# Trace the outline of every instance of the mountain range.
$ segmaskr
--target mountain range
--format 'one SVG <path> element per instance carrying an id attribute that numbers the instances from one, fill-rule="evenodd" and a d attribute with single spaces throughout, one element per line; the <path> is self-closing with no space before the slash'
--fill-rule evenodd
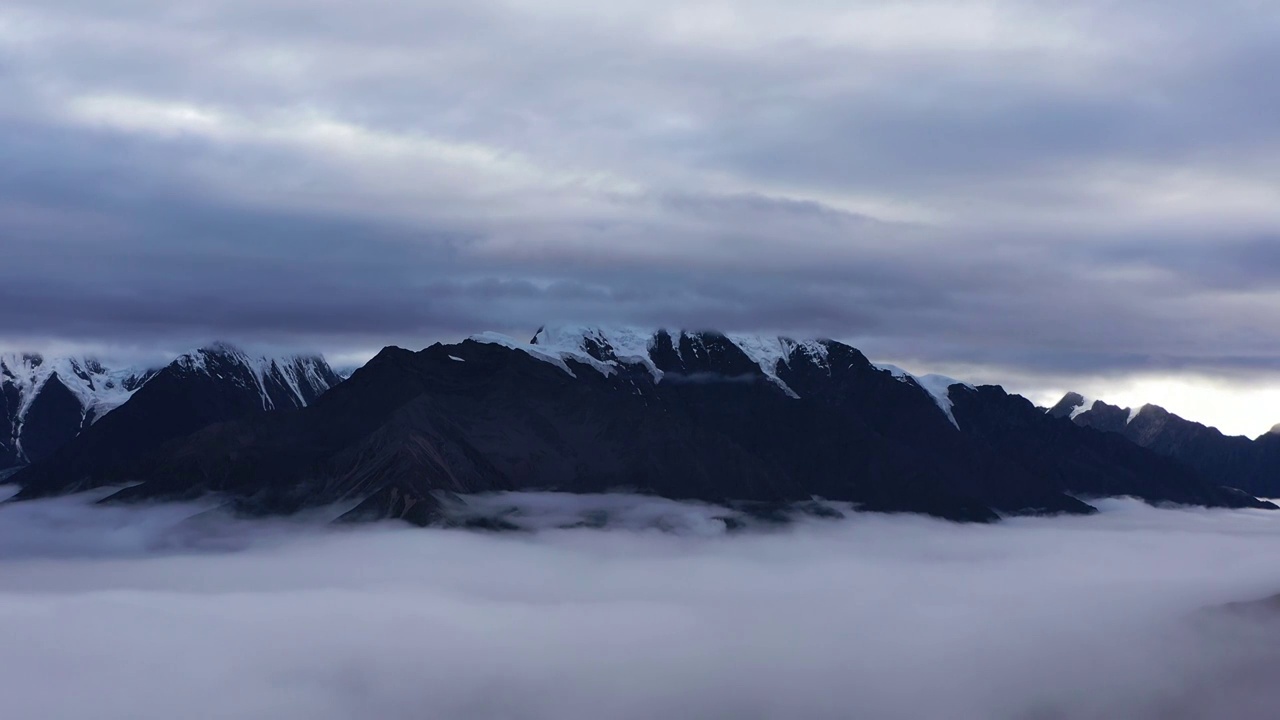
<path id="1" fill-rule="evenodd" d="M 1069 419 L 1078 425 L 1118 435 L 1136 444 L 1183 463 L 1214 482 L 1232 486 L 1261 497 L 1280 497 L 1280 432 L 1274 430 L 1255 438 L 1226 435 L 1216 429 L 1178 416 L 1161 407 L 1149 404 L 1136 408 L 1122 408 L 1097 400 L 1088 400 L 1080 393 L 1070 392 L 1047 412 L 1053 417 Z"/>
<path id="2" fill-rule="evenodd" d="M 112 502 L 183 499 L 216 492 L 245 514 L 279 514 L 342 501 L 356 506 L 346 519 L 403 518 L 423 525 L 441 521 L 441 495 L 532 489 L 587 493 L 621 490 L 732 505 L 766 513 L 819 498 L 852 503 L 866 510 L 923 513 L 953 520 L 990 521 L 1006 515 L 1093 512 L 1089 498 L 1130 494 L 1148 501 L 1228 507 L 1275 507 L 1164 454 L 1041 409 L 994 386 L 979 387 L 876 365 L 846 343 L 699 332 L 565 327 L 540 329 L 529 343 L 490 333 L 416 352 L 388 347 L 341 383 L 320 358 L 266 361 L 220 346 L 180 358 L 141 384 L 126 401 L 51 454 L 14 474 L 22 500 L 103 486 L 128 486 L 108 498 Z"/>

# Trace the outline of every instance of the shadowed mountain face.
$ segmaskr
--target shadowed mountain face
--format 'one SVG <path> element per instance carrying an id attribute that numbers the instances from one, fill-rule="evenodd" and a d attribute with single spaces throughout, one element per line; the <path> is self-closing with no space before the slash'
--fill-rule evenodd
<path id="1" fill-rule="evenodd" d="M 836 342 L 729 337 L 715 333 L 634 333 L 585 330 L 540 332 L 531 345 L 492 335 L 417 352 L 388 347 L 344 382 L 303 410 L 263 413 L 209 425 L 208 414 L 186 421 L 187 433 L 157 433 L 141 393 L 117 413 L 118 423 L 100 423 L 58 457 L 18 476 L 27 498 L 98 485 L 139 483 L 115 495 L 116 500 L 185 498 L 209 492 L 225 493 L 248 513 L 287 513 L 315 504 L 364 499 L 352 519 L 400 517 L 424 524 L 435 518 L 435 493 L 541 489 L 586 493 L 625 489 L 675 498 L 725 502 L 786 503 L 819 498 L 855 502 L 870 510 L 920 512 L 954 520 L 990 521 L 1002 514 L 1092 512 L 1076 495 L 1134 495 L 1149 500 L 1228 506 L 1261 506 L 1254 498 L 1218 487 L 1149 451 L 1039 412 L 1023 399 L 994 388 L 951 387 L 940 395 L 905 375 L 878 369 L 856 350 Z M 126 454 L 115 450 L 136 427 L 146 427 L 147 442 L 133 440 Z"/>
<path id="2" fill-rule="evenodd" d="M 184 355 L 158 371 L 152 371 L 123 404 L 97 421 L 63 438 L 51 433 L 42 436 L 44 455 L 31 457 L 38 462 L 17 472 L 11 480 L 24 486 L 21 498 L 58 494 L 101 485 L 98 477 L 109 468 L 116 468 L 171 439 L 181 437 L 213 423 L 267 410 L 297 408 L 310 403 L 339 381 L 321 357 L 254 358 L 231 346 L 216 345 Z M 34 405 L 26 420 L 29 425 L 42 421 Z M 62 397 L 48 383 L 39 397 Z M 63 412 L 70 414 L 74 409 L 69 401 L 63 401 Z"/>
<path id="3" fill-rule="evenodd" d="M 1069 393 L 1049 411 L 1049 415 L 1071 419 L 1078 425 L 1120 435 L 1133 443 L 1175 460 L 1218 484 L 1236 488 L 1260 497 L 1280 497 L 1280 433 L 1273 431 L 1253 440 L 1240 436 L 1227 436 L 1214 428 L 1182 418 L 1156 405 L 1146 405 L 1137 409 L 1120 408 L 1101 401 L 1089 401 L 1077 393 Z"/>
<path id="4" fill-rule="evenodd" d="M 1245 506 L 1256 502 L 1251 495 L 1206 479 L 1200 474 L 1180 463 L 1152 452 L 1115 435 L 1077 426 L 1046 415 L 1025 398 L 1007 394 L 995 387 L 982 387 L 973 392 L 955 394 L 955 414 L 965 431 L 979 436 L 1024 466 L 1038 470 L 1041 475 L 1069 492 L 1096 497 L 1130 495 L 1152 502 L 1164 501 L 1182 504 L 1212 506 Z"/>
<path id="5" fill-rule="evenodd" d="M 2 354 L 0 358 L 0 471 L 45 459 L 87 427 L 124 402 L 154 374 L 154 370 L 111 370 L 92 358 L 47 358 L 38 354 Z"/>

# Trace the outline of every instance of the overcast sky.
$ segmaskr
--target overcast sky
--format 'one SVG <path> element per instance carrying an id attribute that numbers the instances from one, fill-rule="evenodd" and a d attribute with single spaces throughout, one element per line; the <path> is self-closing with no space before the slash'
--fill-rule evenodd
<path id="1" fill-rule="evenodd" d="M 390 342 L 415 347 L 492 328 L 527 336 L 543 321 L 602 322 L 833 336 L 914 370 L 941 370 L 1005 384 L 1043 402 L 1072 387 L 1125 404 L 1150 400 L 1231 431 L 1258 434 L 1280 419 L 1280 242 L 1280 8 L 1272 2 L 1163 0 L 864 2 L 856 0 L 700 1 L 294 0 L 5 0 L 0 18 L 0 345 L 17 348 L 90 347 L 125 353 L 184 348 L 215 338 L 360 356 Z"/>

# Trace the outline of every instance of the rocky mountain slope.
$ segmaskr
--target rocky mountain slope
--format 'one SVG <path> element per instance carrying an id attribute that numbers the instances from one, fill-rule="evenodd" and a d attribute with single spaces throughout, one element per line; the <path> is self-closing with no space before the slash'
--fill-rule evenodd
<path id="1" fill-rule="evenodd" d="M 1122 408 L 1099 401 L 1087 400 L 1079 393 L 1068 393 L 1060 402 L 1048 411 L 1051 416 L 1071 419 L 1075 424 L 1118 435 L 1136 444 L 1178 461 L 1217 483 L 1237 488 L 1261 497 L 1280 497 L 1280 433 L 1273 431 L 1254 439 L 1241 436 L 1227 436 L 1214 428 L 1182 418 L 1158 406 L 1149 404 L 1138 408 Z"/>

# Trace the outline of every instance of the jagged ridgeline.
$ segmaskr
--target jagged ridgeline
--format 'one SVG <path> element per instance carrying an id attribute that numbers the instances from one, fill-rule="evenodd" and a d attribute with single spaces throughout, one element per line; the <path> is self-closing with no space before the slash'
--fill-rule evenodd
<path id="1" fill-rule="evenodd" d="M 1176 460 L 1215 482 L 1237 488 L 1258 496 L 1271 498 L 1280 497 L 1280 432 L 1277 428 L 1256 438 L 1226 435 L 1214 428 L 1185 419 L 1161 407 L 1149 404 L 1134 408 L 1123 408 L 1071 392 L 1047 412 L 1052 416 L 1069 419 L 1081 426 L 1116 434 L 1134 443 Z"/>
<path id="2" fill-rule="evenodd" d="M 44 459 L 87 427 L 128 400 L 134 392 L 155 374 L 156 370 L 148 368 L 108 368 L 96 359 L 88 357 L 47 358 L 39 354 L 0 354 L 0 471 Z"/>
<path id="3" fill-rule="evenodd" d="M 91 478 L 101 464 L 117 462 L 213 423 L 239 418 L 254 412 L 303 407 L 341 381 L 319 356 L 264 357 L 251 355 L 229 344 L 217 343 L 183 355 L 162 367 L 112 369 L 91 358 L 46 358 L 33 354 L 0 356 L 0 390 L 2 394 L 6 435 L 0 439 L 0 470 L 35 465 L 14 475 L 18 483 L 46 472 L 62 479 L 52 492 L 63 492 L 95 484 Z"/>
<path id="4" fill-rule="evenodd" d="M 426 524 L 438 519 L 440 494 L 516 490 L 554 490 L 585 494 L 619 490 L 718 503 L 769 506 L 823 499 L 855 503 L 867 510 L 923 513 L 956 520 L 989 521 L 1008 514 L 1089 513 L 1089 497 L 1131 495 L 1147 500 L 1230 507 L 1266 507 L 1264 503 L 1132 442 L 1054 417 L 998 387 L 974 387 L 935 376 L 918 378 L 895 368 L 878 368 L 854 348 L 838 342 L 694 332 L 543 327 L 528 343 L 490 334 L 414 352 L 389 346 L 349 378 L 316 398 L 283 382 L 279 398 L 257 380 L 272 374 L 260 363 L 244 373 L 234 401 L 222 396 L 220 353 L 173 364 L 144 384 L 127 403 L 89 427 L 57 453 L 15 475 L 24 499 L 104 485 L 131 485 L 113 496 L 116 501 L 184 498 L 220 492 L 246 513 L 284 513 L 335 502 L 360 502 L 351 519 L 399 517 Z"/>

